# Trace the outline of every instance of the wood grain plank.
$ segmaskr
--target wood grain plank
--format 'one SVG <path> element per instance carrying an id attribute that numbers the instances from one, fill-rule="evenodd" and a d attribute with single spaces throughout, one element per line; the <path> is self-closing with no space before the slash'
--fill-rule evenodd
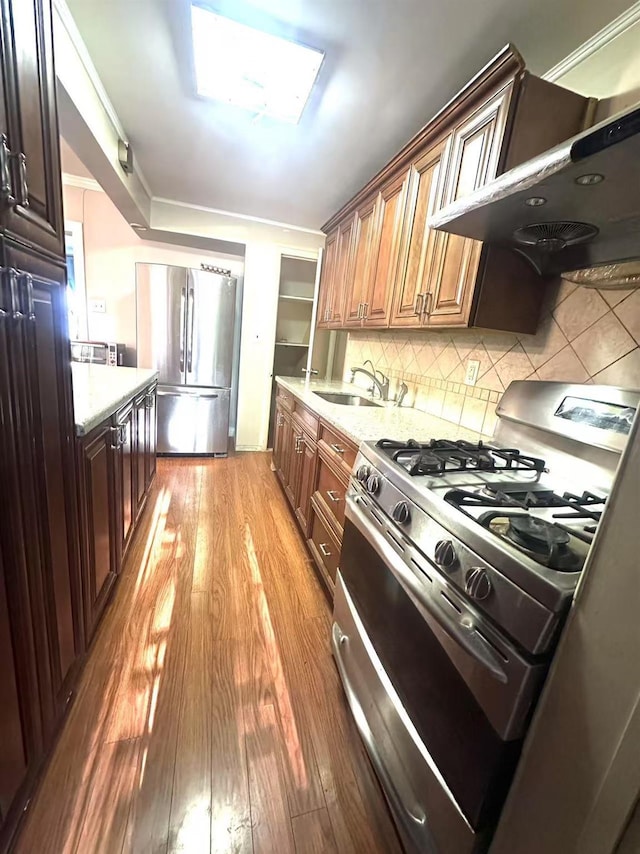
<path id="1" fill-rule="evenodd" d="M 292 823 L 296 854 L 337 854 L 337 850 L 329 816 L 325 807 L 293 818 Z"/>
<path id="2" fill-rule="evenodd" d="M 295 849 L 287 801 L 286 786 L 280 763 L 280 750 L 278 728 L 275 709 L 270 705 L 245 708 L 246 743 L 249 778 L 253 846 L 254 854 L 291 854 Z"/>
<path id="3" fill-rule="evenodd" d="M 213 687 L 210 671 L 210 665 L 213 643 L 209 620 L 206 593 L 191 593 L 189 622 L 190 626 L 188 647 L 185 665 L 179 727 L 170 824 L 169 851 L 206 852 L 210 851 L 211 821 L 211 707 L 213 700 Z"/>
<path id="4" fill-rule="evenodd" d="M 85 819 L 77 848 L 78 852 L 92 852 L 92 854 L 111 854 L 122 851 L 135 784 L 140 744 L 139 738 L 125 741 L 106 743 L 96 749 L 97 757 L 94 777 L 86 807 Z"/>

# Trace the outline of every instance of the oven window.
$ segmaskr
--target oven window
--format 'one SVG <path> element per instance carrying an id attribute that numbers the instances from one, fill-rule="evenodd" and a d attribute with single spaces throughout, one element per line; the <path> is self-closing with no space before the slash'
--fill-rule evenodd
<path id="1" fill-rule="evenodd" d="M 458 804 L 474 829 L 481 830 L 496 819 L 511 780 L 522 742 L 504 742 L 495 731 L 471 692 L 432 631 L 376 550 L 347 518 L 345 525 L 340 565 L 340 571 L 371 641 L 410 718 Z"/>

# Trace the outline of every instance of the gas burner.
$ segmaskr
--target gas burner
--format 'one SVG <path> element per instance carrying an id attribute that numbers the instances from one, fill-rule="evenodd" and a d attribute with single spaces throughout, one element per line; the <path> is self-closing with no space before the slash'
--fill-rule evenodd
<path id="1" fill-rule="evenodd" d="M 455 441 L 434 439 L 422 444 L 412 440 L 402 442 L 386 439 L 382 439 L 376 443 L 392 460 L 400 465 L 411 475 L 431 475 L 438 476 L 464 471 L 498 472 L 503 471 L 511 472 L 521 470 L 540 473 L 546 470 L 545 461 L 541 459 L 524 455 L 519 450 L 510 448 L 498 448 L 479 442 L 475 444 L 461 440 Z"/>
<path id="2" fill-rule="evenodd" d="M 498 513 L 490 511 L 479 517 L 478 521 L 481 525 L 517 547 L 538 562 L 553 569 L 564 572 L 578 572 L 584 563 L 584 554 L 580 553 L 578 542 L 574 540 L 568 530 L 553 523 L 527 514 Z"/>
<path id="3" fill-rule="evenodd" d="M 585 490 L 580 496 L 566 491 L 561 495 L 539 484 L 494 483 L 485 485 L 481 490 L 453 489 L 448 491 L 445 496 L 446 501 L 471 516 L 465 508 L 500 507 L 516 507 L 526 510 L 566 508 L 567 512 L 554 512 L 551 518 L 573 520 L 586 519 L 596 523 L 583 526 L 582 530 L 567 528 L 560 522 L 553 523 L 555 528 L 577 537 L 587 543 L 591 543 L 606 502 L 605 498 Z"/>

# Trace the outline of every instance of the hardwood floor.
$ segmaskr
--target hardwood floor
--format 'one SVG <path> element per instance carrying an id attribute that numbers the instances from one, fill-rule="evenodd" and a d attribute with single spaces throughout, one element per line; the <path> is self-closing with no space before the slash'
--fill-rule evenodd
<path id="1" fill-rule="evenodd" d="M 329 647 L 330 610 L 270 464 L 270 454 L 243 454 L 223 460 L 159 460 L 157 481 L 120 582 L 93 644 L 75 701 L 49 767 L 30 809 L 16 850 L 21 853 L 226 852 L 237 854 L 322 854 L 399 854 L 400 848 L 382 796 L 344 699 Z"/>

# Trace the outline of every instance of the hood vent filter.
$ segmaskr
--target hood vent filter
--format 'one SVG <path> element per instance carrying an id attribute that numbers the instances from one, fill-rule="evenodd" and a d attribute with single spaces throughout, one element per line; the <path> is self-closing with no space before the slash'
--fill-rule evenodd
<path id="1" fill-rule="evenodd" d="M 545 252 L 558 252 L 568 246 L 586 242 L 598 234 L 598 228 L 590 224 L 572 221 L 558 221 L 532 224 L 516 229 L 513 235 L 515 240 L 520 244 L 535 247 Z"/>

